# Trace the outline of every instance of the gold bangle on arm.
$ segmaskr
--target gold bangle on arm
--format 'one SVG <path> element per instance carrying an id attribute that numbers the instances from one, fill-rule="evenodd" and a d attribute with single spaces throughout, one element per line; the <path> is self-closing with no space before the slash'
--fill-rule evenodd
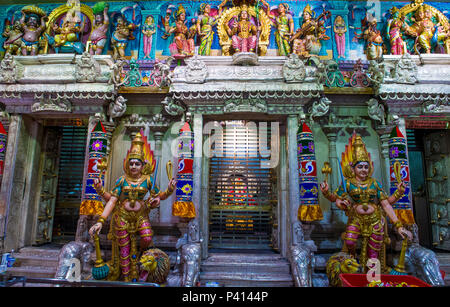
<path id="1" fill-rule="evenodd" d="M 397 221 L 393 224 L 394 226 L 397 230 L 402 227 L 403 227 L 403 225 L 399 219 L 398 221 Z"/>
<path id="2" fill-rule="evenodd" d="M 102 223 L 100 224 L 104 225 L 106 221 L 105 218 L 104 218 L 101 216 L 100 216 L 97 221 L 97 223 Z"/>
<path id="3" fill-rule="evenodd" d="M 397 189 L 393 194 L 393 195 L 397 201 L 401 198 L 403 197 L 404 191 L 405 190 L 401 190 Z"/>
<path id="4" fill-rule="evenodd" d="M 95 188 L 96 191 L 98 195 L 103 196 L 105 193 L 106 192 L 103 186 L 99 189 Z"/>

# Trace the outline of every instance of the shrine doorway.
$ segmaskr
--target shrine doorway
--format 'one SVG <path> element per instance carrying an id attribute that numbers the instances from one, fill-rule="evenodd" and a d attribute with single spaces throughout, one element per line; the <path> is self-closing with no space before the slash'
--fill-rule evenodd
<path id="1" fill-rule="evenodd" d="M 81 201 L 87 134 L 87 124 L 80 120 L 65 120 L 64 122 L 51 120 L 44 125 L 44 132 L 39 170 L 38 197 L 38 209 L 35 240 L 36 246 L 48 243 L 63 244 L 75 240 L 80 205 Z"/>
<path id="2" fill-rule="evenodd" d="M 222 127 L 222 132 L 211 147 L 213 154 L 209 161 L 209 186 L 208 190 L 209 216 L 209 249 L 239 249 L 248 250 L 252 249 L 269 250 L 273 248 L 273 228 L 277 226 L 276 210 L 277 204 L 277 192 L 276 167 L 267 164 L 268 150 L 272 143 L 271 123 L 263 125 L 253 122 L 237 120 L 216 122 Z M 277 153 L 279 148 L 274 148 Z"/>

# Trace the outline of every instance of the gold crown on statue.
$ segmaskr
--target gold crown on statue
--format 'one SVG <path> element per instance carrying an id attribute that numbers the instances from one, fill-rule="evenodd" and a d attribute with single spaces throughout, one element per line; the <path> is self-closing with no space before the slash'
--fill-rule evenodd
<path id="1" fill-rule="evenodd" d="M 129 152 L 127 156 L 127 160 L 134 159 L 138 159 L 142 161 L 143 162 L 145 162 L 145 154 L 143 148 L 144 141 L 143 141 L 141 133 L 138 132 L 132 141 L 132 143 Z"/>
<path id="2" fill-rule="evenodd" d="M 370 162 L 370 158 L 365 146 L 365 145 L 360 135 L 356 135 L 352 145 L 353 150 L 352 155 L 352 164 L 354 167 L 357 163 L 362 162 Z"/>
<path id="3" fill-rule="evenodd" d="M 186 12 L 183 6 L 180 4 L 177 11 L 176 15 L 179 16 L 183 13 L 187 13 Z"/>
<path id="4" fill-rule="evenodd" d="M 312 17 L 313 17 L 314 13 L 312 10 L 310 5 L 308 3 L 307 5 L 304 9 L 303 12 L 303 16 L 306 12 L 307 13 Z"/>

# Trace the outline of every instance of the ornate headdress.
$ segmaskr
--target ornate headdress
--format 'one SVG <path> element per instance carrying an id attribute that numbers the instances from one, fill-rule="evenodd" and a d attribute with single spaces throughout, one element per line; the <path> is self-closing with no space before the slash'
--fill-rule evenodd
<path id="1" fill-rule="evenodd" d="M 425 12 L 430 10 L 430 7 L 428 5 L 424 4 L 422 4 L 422 6 L 421 4 L 417 10 L 416 9 L 415 16 L 417 20 L 418 17 L 420 12 L 421 13 L 425 13 Z"/>
<path id="2" fill-rule="evenodd" d="M 345 177 L 350 178 L 354 177 L 353 171 L 352 171 L 351 167 L 354 167 L 357 163 L 362 162 L 368 162 L 370 170 L 369 171 L 369 176 L 371 176 L 374 170 L 373 166 L 373 162 L 360 135 L 353 133 L 349 140 L 349 144 L 345 146 L 345 150 L 342 154 L 341 164 L 343 171 Z"/>
<path id="3" fill-rule="evenodd" d="M 176 13 L 176 15 L 177 17 L 181 15 L 183 13 L 187 14 L 186 13 L 186 12 L 183 6 L 180 4 Z"/>
<path id="4" fill-rule="evenodd" d="M 308 3 L 307 5 L 304 9 L 303 12 L 303 16 L 306 12 L 307 13 L 312 17 L 314 17 L 315 14 L 314 13 L 312 10 L 310 5 Z"/>
<path id="5" fill-rule="evenodd" d="M 129 161 L 132 159 L 137 159 L 146 164 L 142 172 L 144 175 L 153 173 L 155 166 L 156 162 L 154 158 L 153 152 L 150 148 L 150 144 L 147 142 L 147 138 L 143 134 L 142 129 L 141 132 L 138 132 L 132 141 L 131 146 L 127 153 L 127 155 L 124 161 L 124 172 L 128 174 L 129 172 Z"/>
<path id="6" fill-rule="evenodd" d="M 202 3 L 200 6 L 200 12 L 203 13 L 204 13 L 204 11 L 206 7 L 208 4 L 209 3 Z"/>

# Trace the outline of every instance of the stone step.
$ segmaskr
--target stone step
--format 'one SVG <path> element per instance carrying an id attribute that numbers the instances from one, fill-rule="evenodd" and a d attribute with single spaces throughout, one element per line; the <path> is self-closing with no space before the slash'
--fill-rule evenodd
<path id="1" fill-rule="evenodd" d="M 260 254 L 246 253 L 223 253 L 217 252 L 219 253 L 209 253 L 207 260 L 210 261 L 220 261 L 233 262 L 252 261 L 257 260 L 261 262 L 270 262 L 282 260 L 283 261 L 288 261 L 284 257 L 279 254 L 275 253 Z"/>
<path id="2" fill-rule="evenodd" d="M 25 266 L 22 266 L 18 267 L 14 267 L 8 268 L 7 272 L 14 276 L 24 276 L 32 278 L 54 278 L 55 276 L 56 271 L 56 267 L 52 268 L 48 267 Z"/>
<path id="3" fill-rule="evenodd" d="M 274 274 L 276 273 L 268 274 L 259 273 L 239 272 L 234 273 L 232 272 L 220 272 L 220 274 L 217 272 L 200 272 L 200 283 L 204 284 L 207 282 L 217 282 L 220 286 L 229 287 L 290 287 L 294 286 L 294 282 L 290 274 Z"/>
<path id="4" fill-rule="evenodd" d="M 19 255 L 17 254 L 23 255 L 38 256 L 51 258 L 55 257 L 57 258 L 59 254 L 60 250 L 60 248 L 50 248 L 30 247 L 24 247 L 19 250 L 19 253 L 14 253 L 14 256 Z"/>
<path id="5" fill-rule="evenodd" d="M 56 268 L 58 264 L 58 258 L 56 257 L 49 257 L 35 256 L 19 254 L 15 254 L 14 256 L 16 260 L 14 265 L 17 267 L 21 266 L 32 267 L 39 267 L 39 266 L 43 267 L 47 267 Z"/>
<path id="6" fill-rule="evenodd" d="M 229 287 L 288 287 L 294 285 L 293 279 L 290 272 L 290 265 L 287 259 L 276 253 L 222 253 L 209 253 L 208 258 L 201 263 L 200 278 L 200 282 L 203 284 L 210 281 L 219 283 L 219 285 Z"/>
<path id="7" fill-rule="evenodd" d="M 249 272 L 262 273 L 266 272 L 283 273 L 290 274 L 290 265 L 287 261 L 283 262 L 279 261 L 271 262 L 254 262 L 246 261 L 244 258 L 241 262 L 235 261 L 228 262 L 216 261 L 210 261 L 208 260 L 202 263 L 201 270 L 205 272 L 228 272 L 232 271 L 239 272 Z"/>

